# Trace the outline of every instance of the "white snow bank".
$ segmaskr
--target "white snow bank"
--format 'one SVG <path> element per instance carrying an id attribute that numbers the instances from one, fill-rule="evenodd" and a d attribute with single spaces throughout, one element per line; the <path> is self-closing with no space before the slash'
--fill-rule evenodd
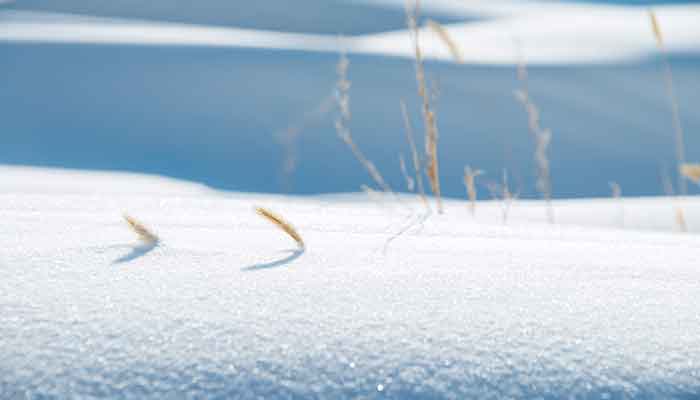
<path id="1" fill-rule="evenodd" d="M 141 21 L 112 18 L 88 17 L 67 14 L 47 13 L 24 11 L 0 11 L 0 40 L 12 42 L 107 44 L 182 46 L 233 47 L 317 51 L 338 51 L 338 39 L 331 36 L 246 29 L 213 27 L 176 23 Z"/>
<path id="2" fill-rule="evenodd" d="M 73 397 L 162 398 L 166 397 L 365 398 L 689 398 L 700 393 L 700 300 L 699 237 L 686 235 L 515 223 L 507 226 L 469 219 L 463 202 L 448 202 L 446 215 L 429 217 L 421 231 L 414 230 L 395 240 L 383 255 L 383 243 L 406 219 L 398 212 L 367 201 L 345 201 L 334 197 L 308 198 L 217 193 L 195 185 L 143 176 L 0 167 L 0 238 L 0 397 Z M 295 224 L 309 245 L 304 253 L 294 252 L 293 242 L 252 212 L 253 204 L 276 209 Z M 134 215 L 161 236 L 162 244 L 154 249 L 133 249 L 134 237 L 120 218 L 122 210 Z M 567 203 L 567 207 L 588 214 L 590 203 Z"/>
<path id="3" fill-rule="evenodd" d="M 453 41 L 458 45 L 466 63 L 512 64 L 518 62 L 518 57 L 535 64 L 585 63 L 599 63 L 628 61 L 644 57 L 656 51 L 656 44 L 653 37 L 647 8 L 597 5 L 565 4 L 550 3 L 544 4 L 525 3 L 511 15 L 472 23 L 454 24 L 446 27 Z M 697 52 L 700 48 L 700 6 L 694 5 L 654 7 L 662 28 L 666 46 L 670 51 L 683 52 Z M 387 33 L 368 35 L 354 50 L 364 52 L 410 57 L 413 53 L 409 36 L 405 30 Z M 447 47 L 438 36 L 428 29 L 423 29 L 421 42 L 427 57 L 448 60 L 452 59 Z M 465 14 L 477 11 L 467 6 L 469 2 L 463 2 Z"/>
<path id="4" fill-rule="evenodd" d="M 591 5 L 545 2 L 468 2 L 438 1 L 425 5 L 432 12 L 448 13 L 453 16 L 484 17 L 481 21 L 453 24 L 447 28 L 468 63 L 511 64 L 518 61 L 517 41 L 521 56 L 531 64 L 603 63 L 635 60 L 653 53 L 656 49 L 650 26 L 647 7 Z M 0 14 L 0 40 L 14 42 L 45 42 L 182 46 L 237 47 L 330 52 L 345 49 L 350 52 L 409 57 L 414 56 L 406 30 L 342 38 L 327 35 L 278 32 L 249 29 L 227 28 L 107 18 L 89 18 L 71 15 L 18 11 L 5 11 Z M 655 7 L 668 49 L 675 52 L 700 52 L 700 5 L 670 5 Z M 446 47 L 432 31 L 424 30 L 421 41 L 427 58 L 452 60 Z M 369 1 L 383 7 L 400 5 L 392 1 Z"/>

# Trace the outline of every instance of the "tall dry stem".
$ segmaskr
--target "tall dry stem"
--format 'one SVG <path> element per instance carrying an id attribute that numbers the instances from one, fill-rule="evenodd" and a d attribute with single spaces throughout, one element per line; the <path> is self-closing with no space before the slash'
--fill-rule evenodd
<path id="1" fill-rule="evenodd" d="M 674 202 L 675 195 L 672 181 L 666 169 L 662 167 L 661 170 L 661 175 L 662 183 L 664 190 L 665 194 L 671 199 L 673 207 L 674 212 L 674 216 L 676 224 L 680 232 L 687 232 L 688 230 L 686 221 L 683 209 L 679 206 L 677 198 Z"/>
<path id="2" fill-rule="evenodd" d="M 680 116 L 679 105 L 675 93 L 671 66 L 668 57 L 660 25 L 654 11 L 650 9 L 649 14 L 652 30 L 655 37 L 657 46 L 661 55 L 663 66 L 663 76 L 665 89 L 671 109 L 672 115 L 672 122 L 675 135 L 676 161 L 679 169 L 685 164 L 685 156 L 684 133 L 681 122 Z M 678 180 L 679 194 L 683 196 L 687 194 L 687 185 L 682 175 L 678 174 Z"/>
<path id="3" fill-rule="evenodd" d="M 528 116 L 528 127 L 535 143 L 535 148 L 534 157 L 537 169 L 537 178 L 536 187 L 546 203 L 547 217 L 549 223 L 554 223 L 554 213 L 552 205 L 552 189 L 550 173 L 550 164 L 548 156 L 548 148 L 550 144 L 552 135 L 551 130 L 541 126 L 539 109 L 532 100 L 529 94 L 527 69 L 524 61 L 521 57 L 518 64 L 517 74 L 518 79 L 521 83 L 522 87 L 514 92 L 516 98 L 523 106 Z"/>
<path id="4" fill-rule="evenodd" d="M 503 169 L 502 184 L 494 183 L 489 183 L 487 186 L 491 195 L 495 200 L 499 200 L 501 204 L 502 218 L 503 225 L 507 224 L 509 214 L 513 201 L 517 198 L 517 194 L 515 195 L 510 191 L 508 181 L 508 174 L 506 169 Z"/>
<path id="5" fill-rule="evenodd" d="M 307 112 L 299 119 L 293 122 L 282 131 L 276 134 L 278 142 L 283 146 L 284 156 L 282 168 L 282 172 L 284 188 L 288 191 L 291 189 L 291 177 L 297 168 L 298 160 L 298 156 L 297 143 L 303 131 L 308 128 L 311 124 L 319 120 L 333 109 L 335 103 L 334 94 L 331 93 L 323 99 L 314 109 Z"/>
<path id="6" fill-rule="evenodd" d="M 347 77 L 347 73 L 349 65 L 349 61 L 345 53 L 341 52 L 339 61 L 337 67 L 338 80 L 336 84 L 336 100 L 339 110 L 339 117 L 336 119 L 335 126 L 338 136 L 346 143 L 355 157 L 367 171 L 370 176 L 374 181 L 384 192 L 393 193 L 392 189 L 386 182 L 374 164 L 366 157 L 353 140 L 349 126 L 351 116 L 349 91 L 351 84 Z"/>
<path id="7" fill-rule="evenodd" d="M 475 216 L 475 212 L 477 196 L 477 191 L 475 183 L 475 178 L 483 174 L 483 170 L 472 170 L 470 166 L 465 166 L 464 173 L 464 181 L 470 203 L 470 212 L 473 217 Z"/>
<path id="8" fill-rule="evenodd" d="M 414 192 L 415 190 L 415 182 L 414 178 L 411 177 L 408 172 L 403 154 L 400 154 L 399 159 L 401 172 L 406 182 L 408 192 Z"/>
<path id="9" fill-rule="evenodd" d="M 422 54 L 419 42 L 419 31 L 417 23 L 420 6 L 419 0 L 416 0 L 412 7 L 409 0 L 407 0 L 406 7 L 406 11 L 407 23 L 413 46 L 415 58 L 415 67 L 416 79 L 419 97 L 422 99 L 422 113 L 425 129 L 425 146 L 427 161 L 426 170 L 432 192 L 436 197 L 438 213 L 442 213 L 443 211 L 439 173 L 438 156 L 438 132 L 435 113 L 432 109 L 430 98 L 427 88 Z"/>
<path id="10" fill-rule="evenodd" d="M 405 128 L 405 132 L 411 151 L 415 175 L 415 180 L 420 197 L 427 210 L 430 211 L 430 207 L 426 196 L 423 182 L 421 161 L 414 138 L 413 129 L 408 114 L 405 102 L 401 99 L 400 104 L 401 110 Z"/>

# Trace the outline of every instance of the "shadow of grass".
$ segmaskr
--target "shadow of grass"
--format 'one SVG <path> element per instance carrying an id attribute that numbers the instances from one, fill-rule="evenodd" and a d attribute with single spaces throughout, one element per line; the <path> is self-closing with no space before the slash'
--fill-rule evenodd
<path id="1" fill-rule="evenodd" d="M 246 272 L 256 271 L 281 267 L 286 265 L 292 262 L 303 255 L 305 251 L 304 247 L 299 249 L 289 250 L 284 251 L 284 253 L 292 253 L 284 258 L 267 263 L 257 264 L 242 268 L 241 271 Z"/>
<path id="2" fill-rule="evenodd" d="M 129 262 L 146 255 L 158 246 L 158 242 L 153 243 L 145 244 L 130 246 L 132 250 L 128 253 L 120 257 L 112 262 L 112 265 L 120 264 Z"/>

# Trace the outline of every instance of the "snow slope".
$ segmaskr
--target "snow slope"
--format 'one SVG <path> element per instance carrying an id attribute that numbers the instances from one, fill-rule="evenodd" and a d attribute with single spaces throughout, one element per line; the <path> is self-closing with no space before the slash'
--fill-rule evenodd
<path id="1" fill-rule="evenodd" d="M 547 224 L 515 217 L 504 227 L 498 219 L 498 204 L 479 203 L 477 222 L 469 219 L 464 202 L 449 201 L 445 216 L 433 216 L 392 243 L 385 254 L 382 245 L 407 219 L 408 207 L 419 213 L 420 203 L 380 204 L 354 197 L 291 197 L 217 192 L 197 185 L 138 175 L 2 167 L 0 171 L 0 238 L 0 397 L 234 398 L 669 398 L 692 399 L 700 395 L 700 301 L 699 238 L 693 235 Z M 291 241 L 251 211 L 254 204 L 276 209 L 296 225 L 309 246 L 305 252 L 295 252 Z M 160 235 L 163 243 L 154 249 L 133 249 L 134 237 L 120 217 L 121 211 L 131 213 Z M 608 215 L 617 215 L 619 203 L 599 200 L 555 203 L 556 208 L 590 221 L 608 207 Z M 700 201 L 687 198 L 685 207 L 700 212 Z M 628 225 L 654 215 L 628 214 Z M 669 199 L 642 201 L 663 210 Z M 516 209 L 542 210 L 540 204 L 515 204 Z M 690 212 L 691 223 L 700 221 L 700 214 Z"/>

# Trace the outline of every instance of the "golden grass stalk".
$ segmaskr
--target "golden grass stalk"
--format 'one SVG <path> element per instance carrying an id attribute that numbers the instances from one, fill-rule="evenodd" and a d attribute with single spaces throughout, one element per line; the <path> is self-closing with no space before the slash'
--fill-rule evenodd
<path id="1" fill-rule="evenodd" d="M 400 105 L 405 128 L 405 133 L 411 150 L 412 158 L 415 174 L 415 179 L 420 197 L 428 211 L 430 211 L 430 207 L 426 197 L 423 182 L 421 162 L 414 139 L 413 130 L 406 107 L 405 102 L 401 99 Z"/>
<path id="2" fill-rule="evenodd" d="M 687 232 L 687 225 L 683 210 L 678 204 L 678 200 L 674 201 L 672 200 L 673 207 L 676 224 L 680 232 Z M 661 167 L 661 175 L 662 183 L 664 190 L 665 194 L 671 198 L 675 196 L 672 182 L 665 168 Z"/>
<path id="3" fill-rule="evenodd" d="M 158 243 L 160 239 L 151 231 L 145 227 L 142 223 L 130 216 L 124 213 L 123 217 L 131 229 L 135 233 L 138 235 L 140 241 L 147 245 L 153 245 Z"/>
<path id="4" fill-rule="evenodd" d="M 680 166 L 680 173 L 685 177 L 695 183 L 700 185 L 700 164 L 695 164 L 685 163 Z"/>
<path id="5" fill-rule="evenodd" d="M 649 14 L 652 29 L 661 57 L 663 65 L 663 76 L 665 89 L 672 113 L 672 122 L 675 135 L 676 156 L 678 167 L 681 168 L 685 163 L 685 156 L 684 133 L 681 122 L 678 102 L 675 93 L 671 66 L 668 58 L 663 36 L 659 22 L 654 11 L 650 9 Z M 679 195 L 687 195 L 687 185 L 682 175 L 678 175 L 678 179 Z"/>
<path id="6" fill-rule="evenodd" d="M 650 9 L 649 12 L 650 21 L 652 26 L 652 30 L 656 40 L 657 44 L 660 49 L 664 49 L 665 47 L 663 36 L 659 25 L 658 20 L 654 11 Z"/>
<path id="7" fill-rule="evenodd" d="M 540 113 L 539 109 L 530 97 L 528 87 L 528 78 L 526 66 L 522 58 L 518 64 L 517 75 L 522 87 L 514 92 L 516 98 L 523 106 L 528 116 L 528 126 L 535 143 L 535 152 L 534 156 L 537 170 L 537 178 L 536 187 L 546 202 L 547 216 L 549 223 L 554 223 L 554 214 L 552 204 L 552 189 L 550 173 L 550 165 L 548 155 L 548 148 L 551 141 L 552 134 L 550 129 L 542 128 L 540 121 Z"/>
<path id="8" fill-rule="evenodd" d="M 386 192 L 393 192 L 375 165 L 366 157 L 353 140 L 349 126 L 351 117 L 350 108 L 350 100 L 349 91 L 351 83 L 347 78 L 347 73 L 349 65 L 349 61 L 345 53 L 341 52 L 339 61 L 336 68 L 338 76 L 338 80 L 336 84 L 336 100 L 340 114 L 335 123 L 335 127 L 338 135 L 349 148 L 355 157 L 362 165 L 366 170 L 370 176 L 381 189 Z"/>
<path id="9" fill-rule="evenodd" d="M 440 24 L 432 19 L 428 19 L 426 24 L 440 39 L 445 45 L 448 49 L 451 55 L 456 62 L 461 64 L 464 63 L 464 59 L 462 53 L 460 49 L 452 38 L 448 31 Z"/>
<path id="10" fill-rule="evenodd" d="M 470 203 L 470 213 L 475 217 L 475 212 L 477 195 L 477 191 L 475 183 L 475 178 L 483 174 L 483 170 L 472 170 L 470 166 L 465 166 L 464 173 L 464 181 Z"/>
<path id="11" fill-rule="evenodd" d="M 419 31 L 417 23 L 420 5 L 419 0 L 416 0 L 412 7 L 407 0 L 406 9 L 407 23 L 413 44 L 415 59 L 415 71 L 419 97 L 422 99 L 422 113 L 425 129 L 425 145 L 427 160 L 426 170 L 431 188 L 432 192 L 436 197 L 438 213 L 443 212 L 439 174 L 438 155 L 438 132 L 435 113 L 432 109 L 430 101 L 430 96 L 427 90 L 422 54 L 419 42 Z"/>
<path id="12" fill-rule="evenodd" d="M 279 215 L 265 208 L 261 207 L 255 207 L 256 213 L 269 221 L 282 230 L 288 235 L 297 243 L 300 248 L 305 248 L 305 244 L 302 238 L 293 226 L 282 217 Z"/>

